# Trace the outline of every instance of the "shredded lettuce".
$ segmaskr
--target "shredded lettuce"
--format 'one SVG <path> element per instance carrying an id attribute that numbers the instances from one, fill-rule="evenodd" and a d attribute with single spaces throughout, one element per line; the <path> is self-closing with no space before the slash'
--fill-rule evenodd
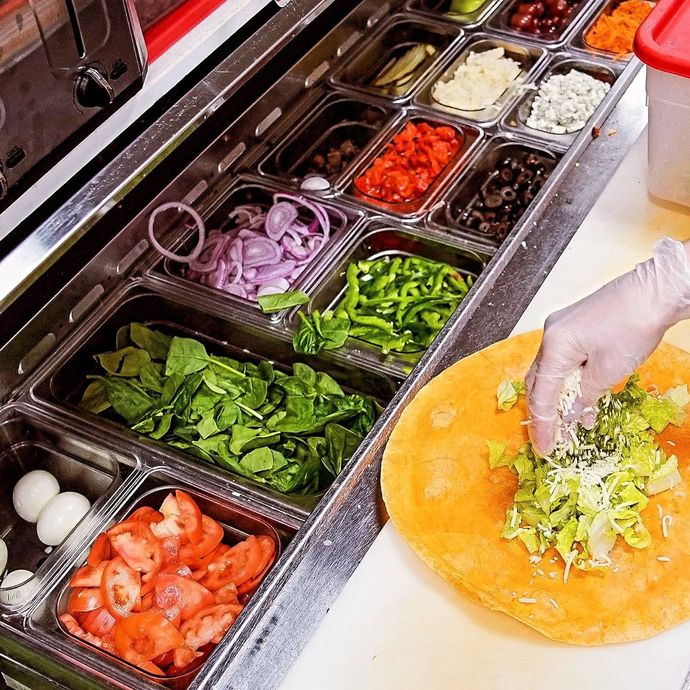
<path id="1" fill-rule="evenodd" d="M 501 382 L 497 389 L 497 405 L 499 410 L 508 411 L 517 403 L 518 397 L 520 394 L 524 394 L 526 390 L 525 383 L 521 381 L 512 381 L 507 379 Z"/>
<path id="2" fill-rule="evenodd" d="M 690 396 L 687 386 L 674 387 L 661 397 L 649 394 L 638 385 L 639 377 L 634 374 L 621 392 L 604 396 L 598 404 L 598 416 L 593 428 L 589 431 L 579 424 L 566 427 L 562 439 L 550 457 L 537 456 L 528 442 L 513 455 L 507 453 L 505 443 L 487 441 L 491 469 L 508 466 L 517 476 L 518 482 L 512 505 L 508 506 L 502 537 L 521 540 L 530 554 L 542 554 L 553 547 L 566 563 L 582 569 L 601 568 L 610 564 L 609 554 L 619 536 L 633 548 L 641 549 L 650 545 L 651 537 L 641 515 L 648 503 L 648 496 L 673 487 L 681 480 L 676 455 L 666 456 L 655 437 L 670 424 L 679 425 L 683 423 Z M 505 380 L 497 389 L 499 409 L 510 409 L 516 400 L 521 387 Z"/>

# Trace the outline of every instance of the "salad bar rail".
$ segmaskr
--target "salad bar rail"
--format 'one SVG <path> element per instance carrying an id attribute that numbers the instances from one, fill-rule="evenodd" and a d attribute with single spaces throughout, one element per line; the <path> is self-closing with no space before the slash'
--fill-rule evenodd
<path id="1" fill-rule="evenodd" d="M 14 564 L 35 571 L 30 597 L 0 608 L 0 670 L 32 688 L 48 681 L 63 687 L 157 688 L 161 682 L 68 635 L 57 620 L 71 573 L 82 563 L 94 538 L 145 496 L 166 487 L 181 488 L 225 508 L 215 518 L 243 513 L 277 533 L 283 551 L 234 624 L 198 672 L 164 680 L 166 687 L 275 689 L 386 521 L 377 487 L 382 449 L 403 407 L 427 380 L 450 363 L 508 334 L 646 122 L 644 106 L 626 91 L 641 66 L 637 61 L 594 54 L 582 46 L 581 33 L 611 2 L 582 1 L 559 34 L 546 41 L 510 30 L 504 16 L 509 3 L 491 0 L 475 12 L 450 19 L 431 1 L 338 3 L 294 0 L 209 74 L 146 133 L 0 265 L 0 272 L 14 280 L 4 297 L 8 305 L 47 266 L 88 231 L 109 238 L 75 276 L 35 304 L 25 322 L 0 350 L 0 469 L 8 486 L 31 466 L 21 458 L 29 446 L 74 463 L 83 494 L 100 491 L 87 516 L 59 547 L 38 562 Z M 94 373 L 93 355 L 112 349 L 123 328 L 133 322 L 202 341 L 211 354 L 258 362 L 266 359 L 284 373 L 301 360 L 339 382 L 347 393 L 371 396 L 383 409 L 373 428 L 326 491 L 297 496 L 283 494 L 87 412 L 78 403 L 86 378 Z M 293 352 L 291 339 L 301 320 L 294 308 L 266 315 L 251 301 L 189 280 L 150 246 L 147 232 L 150 213 L 165 202 L 185 202 L 215 228 L 235 207 L 270 204 L 271 196 L 283 191 L 322 205 L 334 218 L 332 238 L 298 279 L 319 310 L 332 305 L 343 284 L 342 271 L 349 258 L 419 255 L 449 263 L 465 274 L 479 277 L 426 353 L 387 353 L 351 337 L 343 347 L 307 358 Z M 553 161 L 549 176 L 504 239 L 465 227 L 448 227 L 446 210 L 456 197 L 472 198 L 468 185 L 491 174 L 491 152 L 502 145 Z M 356 185 L 384 147 L 410 121 L 451 129 L 463 142 L 446 167 L 411 203 L 398 207 L 363 194 Z M 530 58 L 530 64 L 495 111 L 484 115 L 435 107 L 429 86 L 478 40 Z M 539 83 L 565 62 L 610 84 L 607 94 L 579 134 L 552 135 L 525 126 L 523 111 Z M 330 108 L 352 108 L 353 100 L 382 115 L 351 160 L 341 161 L 342 139 L 335 138 L 329 153 L 340 147 L 327 190 L 301 192 L 300 160 L 287 165 L 291 141 L 305 147 L 338 129 L 317 121 Z M 401 92 L 372 94 L 368 86 L 386 26 L 413 23 L 435 51 Z M 172 252 L 186 254 L 195 240 L 186 214 L 168 213 L 156 234 Z M 19 251 L 30 252 L 29 271 L 17 272 Z M 350 119 L 346 123 L 367 131 L 366 122 Z M 385 48 L 400 57 L 406 45 Z M 11 526 L 9 517 L 0 512 L 3 530 Z"/>

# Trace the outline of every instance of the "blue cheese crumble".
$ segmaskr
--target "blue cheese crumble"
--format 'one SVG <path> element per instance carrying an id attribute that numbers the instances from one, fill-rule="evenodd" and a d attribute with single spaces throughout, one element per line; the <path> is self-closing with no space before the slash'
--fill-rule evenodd
<path id="1" fill-rule="evenodd" d="M 610 89 L 610 85 L 578 70 L 574 69 L 565 74 L 554 74 L 542 83 L 533 102 L 530 115 L 526 122 L 529 127 L 554 134 L 564 134 L 578 131 L 583 128 Z"/>

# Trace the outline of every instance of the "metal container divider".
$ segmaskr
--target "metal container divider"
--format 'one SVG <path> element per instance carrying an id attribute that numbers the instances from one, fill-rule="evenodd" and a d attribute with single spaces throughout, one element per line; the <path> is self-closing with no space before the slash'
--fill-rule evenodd
<path id="1" fill-rule="evenodd" d="M 453 12 L 453 4 L 462 4 L 463 0 L 458 3 L 453 0 L 409 0 L 404 4 L 407 11 L 438 20 L 445 20 L 460 24 L 463 28 L 468 29 L 480 26 L 483 20 L 498 6 L 505 0 L 485 0 L 475 10 L 468 12 Z"/>
<path id="2" fill-rule="evenodd" d="M 542 64 L 547 58 L 547 52 L 543 47 L 525 42 L 492 36 L 488 34 L 472 34 L 462 46 L 460 52 L 449 55 L 443 64 L 439 66 L 429 75 L 413 98 L 413 106 L 446 114 L 485 128 L 497 124 L 506 108 L 516 99 L 525 85 L 530 83 L 534 74 L 538 72 Z M 521 72 L 492 105 L 482 109 L 472 111 L 464 110 L 443 104 L 434 97 L 433 92 L 434 86 L 440 81 L 446 82 L 451 80 L 457 69 L 464 63 L 471 52 L 480 53 L 499 47 L 504 48 L 506 57 L 517 61 L 523 68 Z"/>
<path id="3" fill-rule="evenodd" d="M 360 43 L 354 46 L 349 58 L 330 75 L 329 83 L 334 87 L 362 93 L 394 103 L 401 104 L 409 101 L 414 91 L 428 72 L 442 57 L 444 53 L 464 38 L 464 33 L 458 26 L 451 23 L 401 15 L 392 15 L 375 34 L 362 38 Z M 371 85 L 370 81 L 382 73 L 390 63 L 392 54 L 396 59 L 401 58 L 409 48 L 421 43 L 428 43 L 436 48 L 436 53 L 427 57 L 413 71 L 414 77 L 404 83 L 403 88 L 398 91 Z"/>
<path id="4" fill-rule="evenodd" d="M 92 355 L 112 350 L 117 330 L 132 322 L 139 322 L 172 335 L 194 338 L 201 341 L 214 353 L 255 362 L 267 359 L 286 371 L 293 363 L 306 359 L 294 353 L 289 338 L 282 338 L 259 325 L 251 325 L 239 316 L 221 315 L 210 308 L 200 311 L 194 295 L 190 294 L 191 303 L 185 304 L 161 289 L 157 292 L 129 291 L 121 293 L 119 300 L 107 306 L 68 343 L 63 348 L 62 355 L 39 373 L 30 393 L 34 400 L 54 410 L 61 410 L 75 420 L 87 421 L 97 427 L 114 429 L 142 454 L 156 449 L 167 458 L 175 458 L 182 463 L 193 463 L 201 469 L 212 474 L 231 477 L 233 482 L 292 514 L 303 515 L 313 509 L 319 499 L 320 492 L 304 495 L 287 495 L 239 475 L 214 457 L 219 466 L 211 465 L 190 454 L 131 431 L 119 421 L 95 415 L 78 407 L 78 400 L 83 393 L 86 376 L 96 370 Z M 359 371 L 342 356 L 338 358 L 319 355 L 309 360 L 318 371 L 324 371 L 340 382 L 347 390 L 368 395 L 386 404 L 394 394 L 398 383 L 373 370 Z"/>
<path id="5" fill-rule="evenodd" d="M 498 135 L 487 142 L 456 182 L 446 193 L 429 215 L 428 220 L 429 226 L 452 237 L 461 237 L 495 251 L 510 234 L 522 216 L 529 211 L 529 205 L 520 213 L 512 227 L 507 229 L 506 237 L 499 240 L 465 225 L 456 219 L 462 214 L 462 210 L 471 208 L 478 198 L 480 192 L 496 170 L 496 165 L 502 157 L 515 157 L 530 154 L 537 156 L 548 172 L 548 176 L 533 195 L 532 203 L 546 186 L 561 157 L 561 152 L 555 149 L 550 150 L 527 139 Z M 510 185 L 517 183 L 517 176 L 504 181 Z"/>
<path id="6" fill-rule="evenodd" d="M 328 213 L 331 224 L 329 239 L 307 265 L 304 271 L 293 283 L 291 289 L 304 290 L 312 283 L 320 267 L 330 262 L 332 256 L 338 253 L 340 246 L 361 222 L 363 214 L 347 209 L 343 211 L 327 201 L 313 198 L 302 192 L 298 192 L 264 179 L 258 180 L 241 176 L 230 185 L 224 194 L 217 199 L 213 209 L 204 219 L 208 230 L 219 230 L 224 233 L 231 232 L 236 226 L 229 213 L 239 206 L 247 204 L 269 209 L 273 202 L 273 194 L 284 194 L 301 197 L 312 203 L 319 204 Z M 252 315 L 262 321 L 280 322 L 285 314 L 285 310 L 267 315 L 262 312 L 257 302 L 184 278 L 182 265 L 162 256 L 147 272 L 152 278 L 166 285 L 172 285 L 197 292 L 200 299 L 224 303 Z M 176 242 L 175 250 L 185 256 L 191 252 L 197 231 L 192 229 L 191 236 L 188 232 Z"/>
<path id="7" fill-rule="evenodd" d="M 353 240 L 343 253 L 329 274 L 324 276 L 320 284 L 313 289 L 309 311 L 316 308 L 321 312 L 333 309 L 339 304 L 345 293 L 345 270 L 350 262 L 378 258 L 382 256 L 417 256 L 453 265 L 464 276 L 472 276 L 476 281 L 490 257 L 469 250 L 463 244 L 454 242 L 449 236 L 443 242 L 436 236 L 419 229 L 413 229 L 379 221 L 368 223 L 361 235 Z M 406 354 L 400 353 L 382 354 L 381 348 L 358 338 L 350 337 L 340 350 L 357 365 L 370 368 L 401 378 L 408 376 L 423 354 L 424 350 Z M 288 323 L 294 331 L 299 327 L 298 307 L 290 314 Z M 457 309 L 462 310 L 462 301 Z"/>
<path id="8" fill-rule="evenodd" d="M 589 7 L 599 4 L 605 0 L 580 0 L 574 11 L 566 20 L 558 33 L 550 37 L 544 34 L 535 34 L 528 31 L 520 31 L 510 27 L 510 19 L 517 6 L 524 0 L 511 0 L 505 4 L 500 5 L 488 18 L 486 24 L 487 29 L 505 35 L 516 37 L 520 36 L 535 40 L 546 47 L 555 48 L 563 46 L 569 39 L 572 34 L 576 32 L 585 20 Z"/>
<path id="9" fill-rule="evenodd" d="M 628 53 L 618 54 L 588 46 L 586 36 L 602 14 L 610 14 L 624 0 L 607 0 L 603 7 L 598 6 L 594 8 L 589 12 L 582 28 L 572 35 L 564 48 L 570 52 L 577 56 L 582 56 L 587 59 L 604 60 L 610 61 L 623 69 L 634 55 L 632 51 Z M 652 7 L 656 4 L 656 0 L 646 0 Z"/>
<path id="10" fill-rule="evenodd" d="M 259 163 L 257 169 L 260 175 L 299 187 L 302 181 L 311 174 L 329 180 L 330 188 L 319 195 L 325 198 L 331 197 L 334 188 L 360 156 L 364 155 L 396 118 L 400 117 L 400 111 L 358 93 L 356 99 L 337 92 L 327 94 L 313 106 L 313 113 L 305 115 L 306 121 L 299 122 L 287 132 L 276 147 L 269 150 L 267 154 Z M 329 149 L 341 147 L 348 138 L 358 147 L 356 153 L 336 171 L 323 173 L 309 168 L 314 168 L 313 160 L 318 154 L 328 163 Z"/>
<path id="11" fill-rule="evenodd" d="M 613 86 L 620 73 L 614 72 L 611 65 L 600 64 L 571 57 L 567 54 L 560 53 L 555 55 L 538 77 L 536 84 L 538 90 L 523 95 L 504 116 L 501 121 L 501 126 L 506 129 L 530 138 L 538 139 L 548 144 L 563 148 L 570 147 L 581 131 L 587 129 L 590 123 L 594 122 L 599 111 L 607 107 L 607 99 L 605 95 L 593 114 L 586 122 L 582 129 L 571 133 L 556 134 L 534 128 L 527 125 L 533 102 L 537 95 L 539 87 L 553 75 L 569 73 L 573 68 Z"/>
<path id="12" fill-rule="evenodd" d="M 429 115 L 410 108 L 405 111 L 405 118 L 398 121 L 393 128 L 388 130 L 385 137 L 378 140 L 376 148 L 371 148 L 366 157 L 362 157 L 342 181 L 338 190 L 352 205 L 372 209 L 376 212 L 412 222 L 421 218 L 442 191 L 444 185 L 449 178 L 462 168 L 484 136 L 484 132 L 475 126 L 455 121 L 440 113 Z M 377 157 L 381 155 L 387 143 L 400 133 L 409 122 L 419 124 L 423 122 L 433 126 L 449 126 L 460 134 L 461 146 L 448 164 L 421 194 L 411 200 L 399 203 L 379 201 L 362 193 L 358 194 L 355 185 L 355 180 L 367 171 Z"/>

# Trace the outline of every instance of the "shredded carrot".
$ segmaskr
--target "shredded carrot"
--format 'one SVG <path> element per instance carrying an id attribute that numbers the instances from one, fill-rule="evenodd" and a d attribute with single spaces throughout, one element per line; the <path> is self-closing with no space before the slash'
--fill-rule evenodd
<path id="1" fill-rule="evenodd" d="M 609 14 L 603 13 L 597 20 L 585 37 L 586 42 L 590 47 L 600 50 L 617 54 L 624 54 L 632 52 L 634 36 L 639 26 L 653 8 L 652 4 L 645 0 L 624 0 Z"/>

